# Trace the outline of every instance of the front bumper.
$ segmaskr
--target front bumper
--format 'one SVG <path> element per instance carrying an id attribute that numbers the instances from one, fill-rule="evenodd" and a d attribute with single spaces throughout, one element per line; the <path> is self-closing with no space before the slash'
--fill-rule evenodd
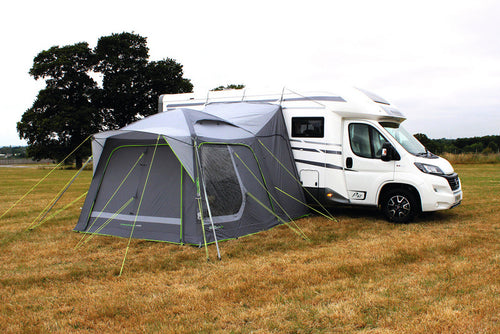
<path id="1" fill-rule="evenodd" d="M 423 188 L 421 191 L 422 207 L 422 211 L 434 211 L 450 209 L 460 205 L 463 199 L 463 195 L 460 180 L 456 174 L 451 174 L 449 175 L 440 176 L 430 175 L 426 176 Z"/>

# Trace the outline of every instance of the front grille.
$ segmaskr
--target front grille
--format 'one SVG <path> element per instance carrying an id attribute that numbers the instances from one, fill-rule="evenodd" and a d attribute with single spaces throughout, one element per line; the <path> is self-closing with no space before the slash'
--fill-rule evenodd
<path id="1" fill-rule="evenodd" d="M 456 173 L 452 173 L 454 174 L 444 175 L 444 176 L 447 180 L 453 192 L 454 191 L 460 188 L 460 183 L 458 175 Z"/>

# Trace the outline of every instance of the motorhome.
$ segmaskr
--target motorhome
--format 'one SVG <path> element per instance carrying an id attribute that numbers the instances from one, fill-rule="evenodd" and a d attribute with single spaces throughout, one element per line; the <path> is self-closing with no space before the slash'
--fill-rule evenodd
<path id="1" fill-rule="evenodd" d="M 307 197 L 328 206 L 341 204 L 379 207 L 389 221 L 404 223 L 411 221 L 418 213 L 450 209 L 460 204 L 463 196 L 459 177 L 448 161 L 430 152 L 401 125 L 406 118 L 395 106 L 379 96 L 365 90 L 355 88 L 336 93 L 320 91 L 302 92 L 286 89 L 272 93 L 253 93 L 249 90 L 210 91 L 201 95 L 194 93 L 161 95 L 159 99 L 159 112 L 167 112 L 176 108 L 189 108 L 199 110 L 212 103 L 232 103 L 241 101 L 277 104 L 281 105 L 299 177 Z"/>

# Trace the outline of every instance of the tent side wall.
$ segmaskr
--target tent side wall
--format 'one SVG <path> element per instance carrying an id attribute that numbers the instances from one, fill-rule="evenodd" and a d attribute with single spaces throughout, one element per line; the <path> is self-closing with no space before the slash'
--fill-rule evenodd
<path id="1" fill-rule="evenodd" d="M 269 189 L 273 196 L 284 207 L 276 210 L 285 221 L 303 216 L 308 213 L 307 207 L 299 203 L 305 203 L 305 199 L 304 194 L 293 155 L 283 114 L 281 108 L 259 133 L 257 137 L 259 143 L 258 148 L 264 160 L 263 168 L 269 176 L 271 185 Z M 268 134 L 273 132 L 273 136 Z"/>

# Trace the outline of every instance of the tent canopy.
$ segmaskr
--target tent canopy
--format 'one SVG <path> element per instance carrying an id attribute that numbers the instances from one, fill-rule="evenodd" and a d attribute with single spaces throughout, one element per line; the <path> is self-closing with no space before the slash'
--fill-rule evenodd
<path id="1" fill-rule="evenodd" d="M 199 244 L 237 237 L 258 232 L 305 214 L 307 209 L 297 203 L 304 202 L 280 106 L 269 104 L 243 102 L 210 104 L 202 111 L 187 109 L 179 109 L 150 116 L 120 129 L 96 134 L 93 141 L 94 175 L 81 215 L 75 230 L 85 232 L 123 236 L 171 242 Z"/>

